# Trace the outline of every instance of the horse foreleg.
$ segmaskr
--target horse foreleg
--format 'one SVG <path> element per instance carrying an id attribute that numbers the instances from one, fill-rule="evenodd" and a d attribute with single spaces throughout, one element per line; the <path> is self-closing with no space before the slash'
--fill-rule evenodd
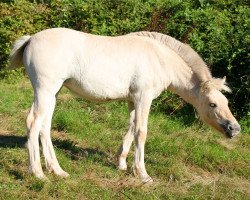
<path id="1" fill-rule="evenodd" d="M 70 175 L 62 169 L 59 164 L 55 153 L 51 139 L 51 122 L 56 100 L 55 96 L 51 96 L 50 98 L 48 97 L 47 96 L 48 100 L 47 109 L 48 109 L 42 125 L 42 128 L 40 134 L 40 138 L 43 149 L 43 152 L 45 160 L 46 167 L 50 172 L 54 172 L 57 175 L 62 177 L 66 177 Z"/>
<path id="2" fill-rule="evenodd" d="M 124 137 L 123 142 L 121 145 L 117 154 L 118 158 L 118 168 L 121 170 L 127 170 L 127 168 L 126 159 L 132 143 L 134 138 L 134 130 L 135 126 L 134 124 L 135 114 L 134 105 L 132 102 L 128 102 L 128 107 L 130 116 L 129 121 L 129 127 L 128 131 Z"/>
<path id="3" fill-rule="evenodd" d="M 147 135 L 147 129 L 148 117 L 152 100 L 151 96 L 149 95 L 145 95 L 141 94 L 139 98 L 138 102 L 135 103 L 135 136 L 134 134 L 135 140 L 135 155 L 133 167 L 134 174 L 136 175 L 138 174 L 143 183 L 149 182 L 152 182 L 152 178 L 150 177 L 146 171 L 144 160 L 144 148 Z"/>

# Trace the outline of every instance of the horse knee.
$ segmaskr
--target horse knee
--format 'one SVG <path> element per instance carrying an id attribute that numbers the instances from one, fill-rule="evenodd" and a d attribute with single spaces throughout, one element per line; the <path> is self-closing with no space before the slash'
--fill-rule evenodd
<path id="1" fill-rule="evenodd" d="M 135 137 L 137 141 L 137 142 L 141 143 L 141 142 L 145 143 L 147 135 L 147 132 L 143 131 L 138 131 Z"/>
<path id="2" fill-rule="evenodd" d="M 42 125 L 42 117 L 39 113 L 32 111 L 28 114 L 26 121 L 27 131 L 28 137 L 30 137 L 32 133 L 39 133 Z"/>
<path id="3" fill-rule="evenodd" d="M 26 119 L 26 123 L 27 129 L 29 132 L 32 126 L 33 128 L 35 118 L 34 115 L 33 110 L 31 110 L 28 115 Z"/>

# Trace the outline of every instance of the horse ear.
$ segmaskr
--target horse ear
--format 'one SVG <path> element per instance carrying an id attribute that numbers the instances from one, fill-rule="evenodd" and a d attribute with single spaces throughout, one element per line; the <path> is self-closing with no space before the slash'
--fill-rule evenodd
<path id="1" fill-rule="evenodd" d="M 225 75 L 222 79 L 223 83 L 223 86 L 226 82 L 226 77 Z"/>
<path id="2" fill-rule="evenodd" d="M 225 76 L 222 78 L 212 78 L 211 80 L 203 82 L 201 85 L 201 90 L 203 93 L 207 93 L 208 92 L 212 89 L 213 89 L 213 88 L 218 90 L 221 91 L 231 92 L 231 90 L 226 84 L 226 78 Z"/>
<path id="3" fill-rule="evenodd" d="M 231 93 L 231 89 L 225 84 L 227 84 L 226 81 L 226 76 L 225 76 L 220 80 L 222 80 L 222 84 L 220 90 L 223 90 L 227 92 Z"/>
<path id="4" fill-rule="evenodd" d="M 210 81 L 206 81 L 202 83 L 200 87 L 201 87 L 201 92 L 204 93 L 208 93 L 211 89 L 211 81 L 209 80 Z"/>

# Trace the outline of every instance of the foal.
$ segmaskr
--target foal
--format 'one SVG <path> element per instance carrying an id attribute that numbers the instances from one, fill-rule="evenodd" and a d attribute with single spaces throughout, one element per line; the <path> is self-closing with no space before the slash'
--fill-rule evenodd
<path id="1" fill-rule="evenodd" d="M 133 140 L 135 140 L 135 157 L 133 167 L 134 173 L 138 175 L 143 182 L 153 181 L 146 171 L 144 161 L 144 146 L 146 139 L 148 117 L 152 100 L 159 96 L 161 92 L 168 89 L 177 94 L 197 108 L 202 120 L 224 133 L 229 137 L 233 137 L 240 132 L 240 126 L 229 110 L 227 100 L 220 90 L 230 90 L 225 84 L 225 79 L 214 79 L 206 65 L 196 52 L 188 46 L 166 35 L 157 33 L 143 32 L 133 33 L 128 35 L 115 37 L 98 36 L 62 28 L 55 28 L 42 31 L 32 36 L 24 36 L 17 41 L 11 53 L 11 66 L 15 68 L 24 64 L 34 90 L 34 101 L 27 118 L 28 148 L 30 165 L 29 169 L 37 178 L 45 178 L 40 162 L 39 145 L 39 135 L 41 141 L 47 169 L 62 177 L 69 176 L 60 166 L 54 151 L 50 135 L 51 121 L 56 101 L 55 95 L 63 85 L 84 98 L 89 100 L 102 102 L 120 99 L 128 102 L 130 116 L 128 132 L 125 136 L 119 152 L 119 169 L 126 170 L 126 158 Z"/>

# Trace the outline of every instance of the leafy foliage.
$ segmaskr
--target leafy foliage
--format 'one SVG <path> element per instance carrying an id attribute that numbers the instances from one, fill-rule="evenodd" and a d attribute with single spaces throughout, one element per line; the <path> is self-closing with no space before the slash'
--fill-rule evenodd
<path id="1" fill-rule="evenodd" d="M 96 34 L 107 35 L 116 35 L 143 30 L 156 31 L 168 34 L 182 41 L 190 44 L 195 50 L 199 52 L 211 68 L 214 76 L 219 77 L 226 75 L 228 81 L 234 92 L 229 97 L 231 100 L 234 110 L 238 116 L 246 116 L 249 111 L 250 105 L 250 76 L 249 49 L 250 37 L 247 31 L 250 26 L 250 10 L 247 0 L 225 0 L 221 1 L 209 0 L 189 0 L 185 1 L 167 0 L 88 0 L 3 0 L 0 4 L 0 70 L 5 69 L 8 65 L 8 58 L 13 41 L 22 35 L 29 34 L 33 34 L 46 28 L 59 27 L 66 27 Z M 166 98 L 167 103 L 172 96 L 163 94 Z M 177 107 L 173 106 L 170 110 L 173 110 Z"/>

